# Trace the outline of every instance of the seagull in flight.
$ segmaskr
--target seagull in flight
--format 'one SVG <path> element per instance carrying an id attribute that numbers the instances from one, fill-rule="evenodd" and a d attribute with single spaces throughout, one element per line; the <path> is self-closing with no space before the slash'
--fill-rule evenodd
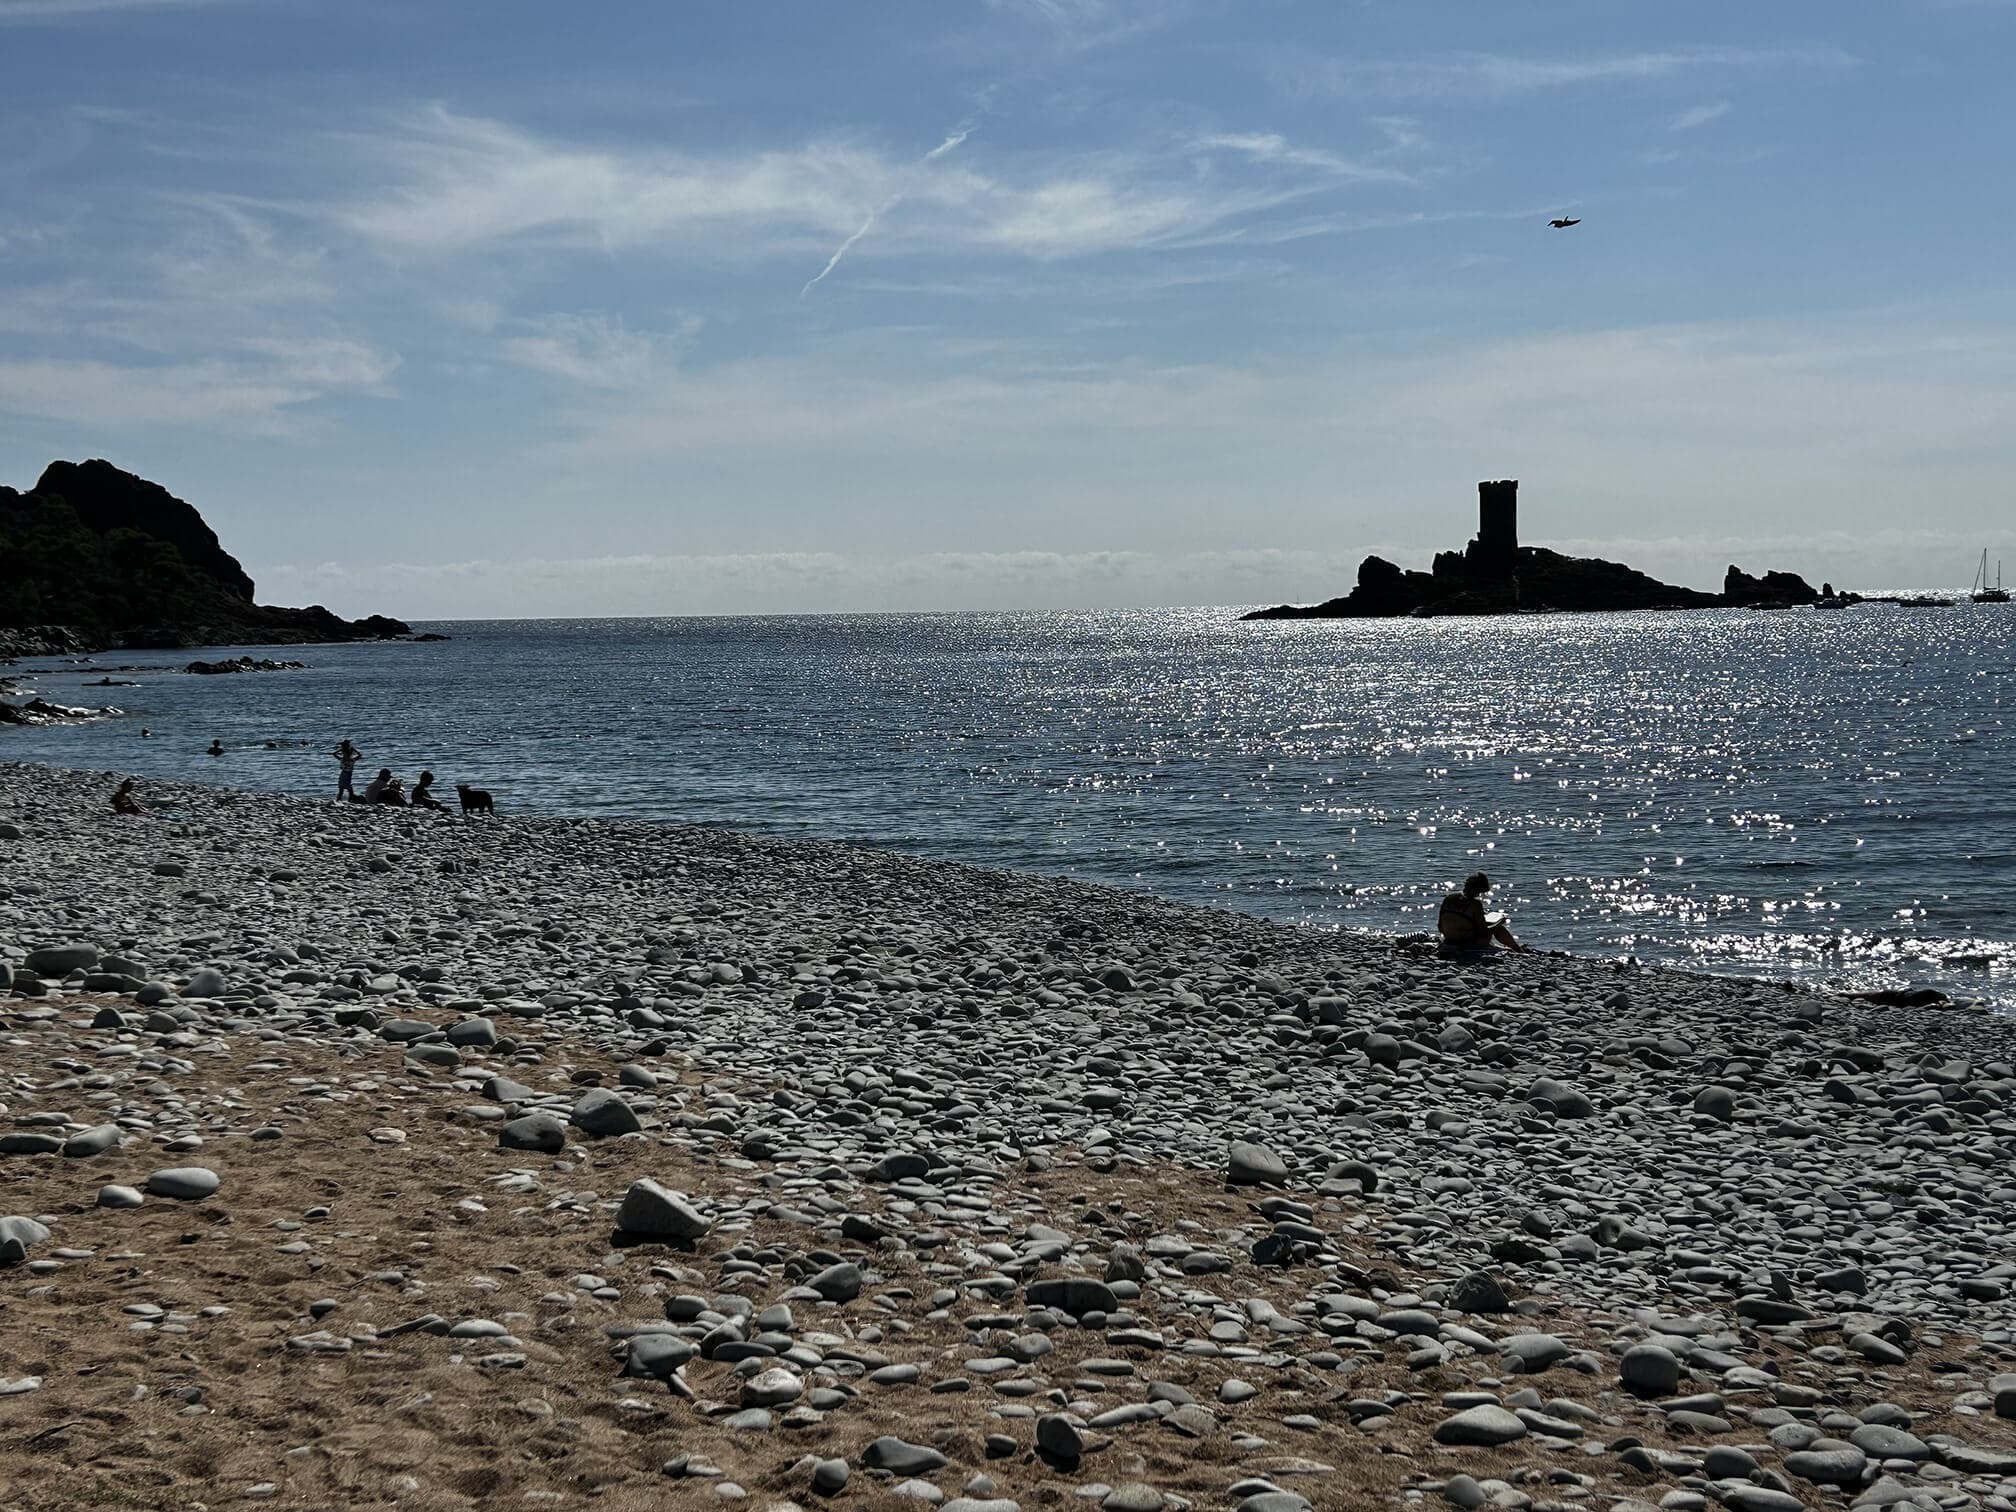
<path id="1" fill-rule="evenodd" d="M 1549 223 L 1551 228 L 1558 229 L 1565 229 L 1581 224 L 1581 218 L 1563 218 L 1552 219 Z"/>

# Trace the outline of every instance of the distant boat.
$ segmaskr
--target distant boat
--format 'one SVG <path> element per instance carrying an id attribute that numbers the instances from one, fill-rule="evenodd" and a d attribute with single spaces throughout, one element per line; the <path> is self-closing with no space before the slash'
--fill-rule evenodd
<path id="1" fill-rule="evenodd" d="M 1994 586 L 1990 586 L 1988 580 L 1988 562 L 1987 551 L 1984 547 L 1981 561 L 1971 592 L 1973 603 L 2007 603 L 2011 601 L 2011 593 L 2001 586 L 2001 562 L 1997 561 Z"/>

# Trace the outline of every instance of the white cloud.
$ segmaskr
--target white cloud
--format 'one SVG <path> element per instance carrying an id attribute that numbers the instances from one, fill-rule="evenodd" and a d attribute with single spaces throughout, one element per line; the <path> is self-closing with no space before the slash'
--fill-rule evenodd
<path id="1" fill-rule="evenodd" d="M 202 426 L 259 431 L 284 430 L 296 408 L 334 393 L 371 391 L 386 382 L 397 361 L 355 342 L 327 339 L 295 341 L 245 340 L 232 355 L 201 360 L 146 364 L 63 358 L 0 359 L 0 412 L 112 430 L 122 426 Z"/>
<path id="2" fill-rule="evenodd" d="M 265 3 L 265 0 L 0 0 L 0 26 L 12 22 L 52 22 L 110 12 L 181 9 L 224 3 L 243 4 Z"/>
<path id="3" fill-rule="evenodd" d="M 1841 72 L 1856 66 L 1858 59 L 1838 46 L 1814 45 L 1779 47 L 1704 47 L 1550 56 L 1474 52 L 1419 59 L 1324 58 L 1303 54 L 1275 54 L 1271 69 L 1279 84 L 1295 93 L 1427 101 L 1496 100 L 1546 90 L 1588 85 L 1644 83 L 1703 74 L 1747 74 L 1793 72 Z"/>
<path id="4" fill-rule="evenodd" d="M 1694 130 L 1730 115 L 1733 106 L 1727 101 L 1714 101 L 1695 106 L 1674 116 L 1669 123 L 1671 131 L 1680 132 Z"/>
<path id="5" fill-rule="evenodd" d="M 629 330 L 620 320 L 598 314 L 551 314 L 525 322 L 523 332 L 505 337 L 505 349 L 510 360 L 522 366 L 596 388 L 632 388 L 651 377 L 666 349 L 656 336 Z M 683 334 L 690 334 L 694 327 L 689 324 Z"/>
<path id="6" fill-rule="evenodd" d="M 1058 48 L 1068 53 L 1082 53 L 1135 41 L 1174 22 L 1186 8 L 1181 0 L 986 0 L 988 8 L 998 14 L 1030 20 L 1041 26 Z"/>
<path id="7" fill-rule="evenodd" d="M 983 249 L 1034 258 L 1060 258 L 1120 249 L 1174 245 L 1217 232 L 1295 199 L 1332 189 L 1344 163 L 1301 158 L 1285 145 L 1275 162 L 1309 171 L 1302 182 L 1201 182 L 1185 163 L 1115 155 L 1017 179 L 983 173 L 949 158 L 957 133 L 918 160 L 898 161 L 869 146 L 843 141 L 712 157 L 627 147 L 556 144 L 498 122 L 436 111 L 363 143 L 367 164 L 395 182 L 330 211 L 335 222 L 392 253 L 445 255 L 516 244 L 633 251 L 657 248 L 686 255 L 827 254 L 840 239 L 857 237 L 872 218 L 879 249 L 912 254 Z"/>
<path id="8" fill-rule="evenodd" d="M 1202 137 L 1195 144 L 1201 151 L 1234 153 L 1258 162 L 1307 169 L 1342 177 L 1396 182 L 1405 181 L 1409 176 L 1394 168 L 1360 163 L 1324 149 L 1296 146 L 1277 133 L 1232 133 Z"/>

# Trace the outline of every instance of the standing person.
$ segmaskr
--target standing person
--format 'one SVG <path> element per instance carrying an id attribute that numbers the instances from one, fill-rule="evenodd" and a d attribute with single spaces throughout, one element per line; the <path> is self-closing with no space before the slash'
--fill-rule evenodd
<path id="1" fill-rule="evenodd" d="M 337 797 L 339 801 L 348 798 L 354 801 L 357 797 L 354 787 L 354 772 L 362 754 L 346 736 L 333 753 L 339 764 L 339 774 Z"/>
<path id="2" fill-rule="evenodd" d="M 1490 949 L 1494 941 L 1512 952 L 1526 949 L 1512 934 L 1502 914 L 1495 915 L 1486 913 L 1483 900 L 1493 884 L 1487 874 L 1478 871 L 1466 878 L 1462 892 L 1446 895 L 1438 913 L 1438 928 L 1446 946 L 1455 949 Z"/>

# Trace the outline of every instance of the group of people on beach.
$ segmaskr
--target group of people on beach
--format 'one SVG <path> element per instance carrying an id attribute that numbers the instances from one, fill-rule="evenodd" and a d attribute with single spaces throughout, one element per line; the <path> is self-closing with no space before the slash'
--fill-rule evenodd
<path id="1" fill-rule="evenodd" d="M 413 807 L 445 812 L 447 807 L 432 793 L 436 778 L 430 770 L 422 770 L 410 792 L 390 768 L 381 767 L 360 793 L 354 785 L 355 772 L 362 759 L 362 752 L 346 736 L 332 753 L 339 765 L 337 799 L 376 805 Z"/>
<path id="2" fill-rule="evenodd" d="M 388 768 L 381 768 L 360 792 L 355 785 L 355 773 L 364 755 L 347 736 L 331 753 L 339 765 L 337 800 L 375 805 L 408 807 L 446 812 L 449 806 L 434 795 L 435 774 L 423 769 L 409 793 L 403 782 Z M 136 779 L 124 778 L 109 799 L 113 813 L 123 816 L 139 816 L 146 812 L 135 791 Z M 492 812 L 491 795 L 478 789 L 457 788 L 457 794 L 465 811 Z M 208 754 L 221 754 L 221 746 L 214 743 Z"/>

